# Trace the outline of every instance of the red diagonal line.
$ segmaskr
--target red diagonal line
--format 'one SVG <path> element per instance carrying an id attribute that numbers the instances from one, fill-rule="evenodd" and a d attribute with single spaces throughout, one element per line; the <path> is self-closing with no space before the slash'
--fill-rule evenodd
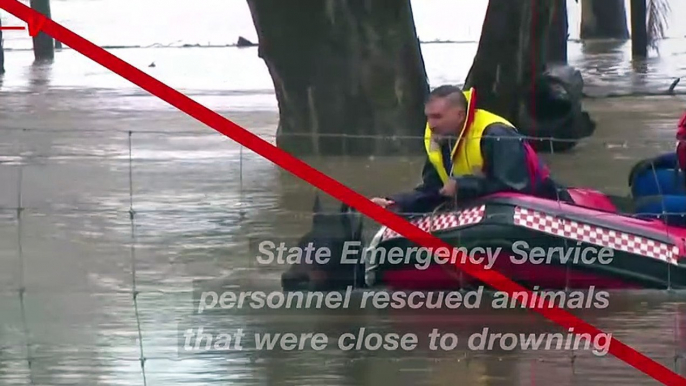
<path id="1" fill-rule="evenodd" d="M 368 199 L 278 148 L 263 140 L 220 115 L 175 90 L 48 18 L 42 27 L 42 31 L 100 64 L 196 119 L 220 132 L 343 202 L 357 209 L 362 213 L 385 225 L 418 244 L 435 250 L 439 248 L 455 248 L 441 240 L 423 231 L 397 215 L 373 203 Z M 636 368 L 666 385 L 686 385 L 686 380 L 674 372 L 612 337 L 609 352 Z M 456 266 L 472 276 L 493 287 L 509 294 L 526 291 L 537 305 L 538 296 L 493 270 L 487 270 L 481 265 L 460 262 L 464 259 L 458 258 Z M 557 307 L 550 308 L 537 307 L 533 309 L 553 321 L 566 328 L 574 328 L 574 332 L 579 334 L 588 333 L 592 338 L 603 332 L 573 315 Z M 0 0 L 0 6 L 23 21 L 38 20 L 41 14 L 16 0 Z"/>

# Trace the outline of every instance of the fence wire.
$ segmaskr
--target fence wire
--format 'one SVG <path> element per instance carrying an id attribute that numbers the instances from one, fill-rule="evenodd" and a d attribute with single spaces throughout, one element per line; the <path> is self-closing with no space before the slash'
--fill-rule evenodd
<path id="1" fill-rule="evenodd" d="M 604 138 L 596 134 L 592 137 L 577 139 L 569 139 L 552 137 L 521 135 L 524 140 L 547 143 L 578 143 L 582 146 L 604 146 L 614 148 L 635 148 L 673 146 L 676 140 L 657 139 L 653 136 L 640 138 L 635 137 L 618 139 L 614 138 Z M 222 134 L 205 129 L 189 130 L 153 130 L 143 129 L 134 131 L 113 129 L 86 129 L 82 128 L 66 129 L 54 129 L 22 127 L 2 127 L 0 131 L 9 133 L 14 132 L 35 133 L 40 134 L 44 133 L 105 134 L 116 134 L 125 136 L 131 133 L 136 135 L 153 134 L 157 136 L 168 137 L 211 135 L 224 138 Z M 366 139 L 375 140 L 402 140 L 409 139 L 424 140 L 424 135 L 404 135 L 392 134 L 388 135 L 370 134 L 328 133 L 319 132 L 311 133 L 289 133 L 285 134 L 267 133 L 255 134 L 267 141 L 276 139 L 277 137 L 312 138 Z"/>
<path id="2" fill-rule="evenodd" d="M 31 385 L 35 384 L 33 373 L 34 348 L 26 316 L 25 297 L 26 292 L 23 242 L 24 215 L 28 212 L 48 214 L 61 213 L 76 213 L 80 214 L 99 213 L 120 213 L 127 212 L 130 224 L 130 242 L 131 293 L 136 322 L 140 366 L 143 384 L 147 386 L 146 361 L 152 358 L 145 355 L 138 299 L 141 293 L 137 284 L 137 249 L 138 241 L 136 229 L 137 214 L 146 213 L 176 213 L 179 209 L 165 209 L 141 210 L 137 209 L 134 197 L 134 173 L 135 163 L 133 139 L 136 135 L 177 136 L 220 135 L 218 134 L 205 134 L 199 130 L 187 131 L 148 131 L 80 129 L 71 130 L 32 128 L 3 128 L 2 132 L 13 132 L 34 133 L 41 135 L 64 133 L 72 133 L 82 135 L 96 134 L 121 135 L 127 137 L 127 149 L 110 156 L 101 149 L 92 149 L 101 154 L 92 154 L 73 152 L 55 152 L 52 148 L 49 154 L 32 154 L 28 155 L 24 152 L 0 154 L 0 167 L 12 167 L 17 169 L 16 206 L 0 206 L 0 212 L 14 213 L 16 217 L 17 241 L 17 269 L 18 287 L 16 291 L 21 306 L 21 320 L 27 352 L 27 362 Z M 46 161 L 56 161 L 73 158 L 88 160 L 119 159 L 128 161 L 128 191 L 129 197 L 128 208 L 115 209 L 83 208 L 74 207 L 59 209 L 53 207 L 25 206 L 23 189 L 25 168 L 29 167 L 45 165 Z M 638 148 L 673 150 L 676 141 L 669 141 L 653 139 L 624 139 L 615 141 L 608 139 L 595 139 L 591 137 L 579 141 L 579 147 L 588 147 L 599 146 L 603 148 L 634 150 Z M 242 219 L 245 215 L 246 189 L 244 185 L 244 164 L 246 155 L 252 152 L 239 145 L 238 166 L 239 213 Z M 674 340 L 675 346 L 674 354 L 653 359 L 673 360 L 674 371 L 679 371 L 679 360 L 683 355 L 678 343 L 682 340 L 679 316 L 676 312 Z M 352 138 L 381 140 L 386 139 L 412 139 L 423 140 L 424 136 L 399 136 L 315 134 L 320 137 Z M 289 216 L 303 219 L 311 217 L 312 211 L 287 211 Z M 531 140 L 548 141 L 551 147 L 548 153 L 554 153 L 551 143 L 563 141 L 552 138 L 527 137 Z M 534 370 L 538 363 L 546 362 L 545 357 L 530 363 L 532 383 L 535 377 Z M 466 357 L 457 360 L 472 361 L 484 356 L 482 354 L 470 353 Z M 259 136 L 271 143 L 277 137 L 273 133 Z M 570 368 L 574 368 L 577 355 L 573 352 L 570 356 Z M 293 136 L 303 136 L 312 137 L 312 134 L 293 134 Z M 417 360 L 411 357 L 397 360 Z M 353 362 L 363 359 L 347 359 Z"/>
<path id="3" fill-rule="evenodd" d="M 132 280 L 132 297 L 136 319 L 140 354 L 140 362 L 144 386 L 148 385 L 147 384 L 145 369 L 145 358 L 143 346 L 143 341 L 138 302 L 138 293 L 136 277 L 136 245 L 135 218 L 135 214 L 133 196 L 133 177 L 132 136 L 132 132 L 128 132 L 129 163 L 129 194 L 130 200 L 129 211 L 131 227 L 131 244 L 130 248 Z"/>

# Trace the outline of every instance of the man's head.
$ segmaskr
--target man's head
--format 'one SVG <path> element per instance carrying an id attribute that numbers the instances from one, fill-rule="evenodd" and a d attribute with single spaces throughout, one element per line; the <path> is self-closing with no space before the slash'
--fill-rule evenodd
<path id="1" fill-rule="evenodd" d="M 444 137 L 455 137 L 459 135 L 466 119 L 467 105 L 467 100 L 461 89 L 457 87 L 448 85 L 444 85 L 435 89 L 430 93 L 429 98 L 425 105 L 425 114 L 427 117 L 429 126 L 434 134 L 439 138 Z"/>

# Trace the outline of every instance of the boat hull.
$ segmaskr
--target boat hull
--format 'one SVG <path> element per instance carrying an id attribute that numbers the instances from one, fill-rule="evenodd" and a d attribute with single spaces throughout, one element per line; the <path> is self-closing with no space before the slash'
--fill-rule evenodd
<path id="1" fill-rule="evenodd" d="M 600 210 L 515 194 L 498 194 L 473 203 L 456 211 L 416 217 L 409 220 L 421 228 L 444 240 L 464 253 L 448 255 L 443 259 L 434 258 L 428 263 L 429 252 L 419 253 L 415 244 L 385 227 L 379 231 L 365 257 L 365 278 L 367 286 L 381 286 L 399 290 L 445 290 L 473 288 L 484 284 L 458 267 L 459 263 L 483 262 L 487 267 L 526 287 L 545 289 L 662 289 L 686 287 L 686 268 L 683 264 L 685 229 L 669 226 L 658 220 L 642 219 L 614 212 L 605 205 Z M 389 252 L 394 248 L 403 252 L 402 259 L 391 260 Z"/>

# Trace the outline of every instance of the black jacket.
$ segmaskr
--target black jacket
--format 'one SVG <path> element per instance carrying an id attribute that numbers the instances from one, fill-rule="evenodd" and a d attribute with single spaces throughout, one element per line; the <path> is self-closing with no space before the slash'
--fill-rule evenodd
<path id="1" fill-rule="evenodd" d="M 532 193 L 548 198 L 556 198 L 569 199 L 564 193 L 560 197 L 559 186 L 550 179 L 546 180 L 542 186 L 532 187 L 532 180 L 527 164 L 527 155 L 525 138 L 510 127 L 499 123 L 495 123 L 488 126 L 484 131 L 480 144 L 484 163 L 483 176 L 471 175 L 457 177 L 450 177 L 457 181 L 457 193 L 455 199 L 460 202 L 500 192 L 518 192 L 528 194 Z M 422 172 L 422 182 L 411 192 L 398 194 L 387 198 L 395 202 L 399 211 L 407 213 L 426 212 L 430 211 L 439 204 L 451 199 L 441 196 L 438 192 L 444 185 L 427 156 Z M 449 171 L 448 162 L 444 156 L 445 167 Z"/>

